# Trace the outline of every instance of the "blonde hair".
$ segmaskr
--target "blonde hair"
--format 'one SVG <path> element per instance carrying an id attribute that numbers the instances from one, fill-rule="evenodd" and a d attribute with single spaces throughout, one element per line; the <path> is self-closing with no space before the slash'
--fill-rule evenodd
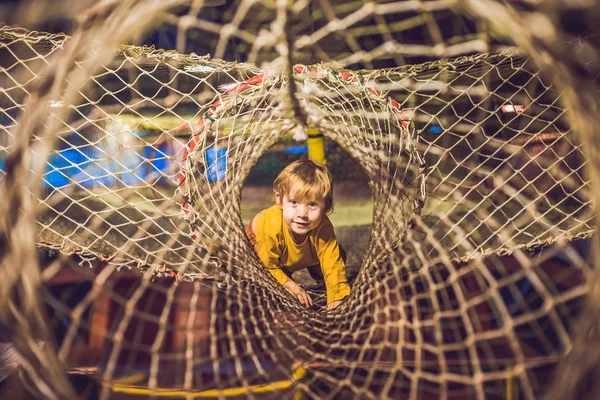
<path id="1" fill-rule="evenodd" d="M 325 200 L 324 212 L 327 213 L 333 210 L 333 181 L 332 176 L 326 166 L 311 160 L 299 160 L 290 164 L 278 175 L 273 184 L 273 190 L 278 196 L 277 200 L 279 205 L 284 195 L 289 194 L 291 189 L 298 184 L 300 188 L 295 194 L 296 199 L 301 202 L 313 200 Z"/>

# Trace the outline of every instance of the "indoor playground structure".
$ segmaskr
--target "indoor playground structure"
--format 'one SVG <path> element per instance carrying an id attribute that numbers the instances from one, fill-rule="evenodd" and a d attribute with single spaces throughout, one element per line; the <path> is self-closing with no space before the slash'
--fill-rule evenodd
<path id="1" fill-rule="evenodd" d="M 597 27 L 600 5 L 593 1 L 412 0 L 356 1 L 320 0 L 109 0 L 101 2 L 66 2 L 55 9 L 23 2 L 13 6 L 0 23 L 0 248 L 0 398 L 57 399 L 218 398 L 363 399 L 596 399 L 599 388 L 600 270 L 595 268 L 596 222 L 600 177 L 598 138 L 600 55 Z M 327 165 L 333 176 L 335 207 L 330 219 L 347 254 L 346 273 L 352 291 L 335 310 L 326 310 L 326 290 L 306 272 L 293 277 L 313 298 L 315 305 L 305 308 L 270 276 L 246 236 L 245 227 L 257 212 L 273 204 L 273 179 L 292 161 L 309 158 Z M 51 25 L 61 15 L 63 31 Z"/>

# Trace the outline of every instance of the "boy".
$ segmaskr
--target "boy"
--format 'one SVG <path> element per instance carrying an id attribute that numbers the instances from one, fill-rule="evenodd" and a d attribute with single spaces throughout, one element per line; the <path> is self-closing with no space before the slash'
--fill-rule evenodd
<path id="1" fill-rule="evenodd" d="M 329 219 L 325 214 L 333 209 L 333 183 L 331 175 L 325 166 L 310 160 L 294 161 L 284 169 L 275 180 L 273 186 L 276 204 L 256 215 L 247 227 L 246 232 L 258 255 L 268 270 L 278 282 L 306 307 L 312 306 L 312 301 L 308 293 L 291 278 L 292 273 L 301 269 L 307 268 L 314 279 L 325 282 L 327 293 L 327 309 L 330 310 L 338 306 L 343 298 L 349 295 L 350 289 L 345 276 L 345 254 L 337 242 L 333 227 Z"/>

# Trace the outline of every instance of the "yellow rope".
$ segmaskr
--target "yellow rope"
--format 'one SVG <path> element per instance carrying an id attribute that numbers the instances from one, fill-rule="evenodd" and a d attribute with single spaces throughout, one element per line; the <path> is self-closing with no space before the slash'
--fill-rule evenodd
<path id="1" fill-rule="evenodd" d="M 247 387 L 243 387 L 229 388 L 221 390 L 216 389 L 201 391 L 188 391 L 176 389 L 154 388 L 155 389 L 123 384 L 113 384 L 112 391 L 116 393 L 123 393 L 133 395 L 141 395 L 146 396 L 151 395 L 157 397 L 177 397 L 208 398 L 231 397 L 244 395 L 249 392 L 256 393 L 263 393 L 286 389 L 293 385 L 296 381 L 303 378 L 306 374 L 306 370 L 300 366 L 294 371 L 292 380 L 286 380 L 274 382 L 264 385 L 254 385 Z"/>

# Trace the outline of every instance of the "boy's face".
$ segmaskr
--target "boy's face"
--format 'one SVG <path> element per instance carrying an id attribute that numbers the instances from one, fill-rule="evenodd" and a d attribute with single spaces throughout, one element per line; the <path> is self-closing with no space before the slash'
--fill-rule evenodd
<path id="1" fill-rule="evenodd" d="M 293 237 L 296 242 L 301 242 L 305 239 L 307 234 L 318 226 L 321 221 L 325 205 L 325 200 L 307 200 L 300 202 L 295 196 L 298 191 L 298 186 L 293 186 L 289 193 L 280 198 L 276 192 L 277 201 L 283 212 L 283 219 L 289 228 Z"/>

